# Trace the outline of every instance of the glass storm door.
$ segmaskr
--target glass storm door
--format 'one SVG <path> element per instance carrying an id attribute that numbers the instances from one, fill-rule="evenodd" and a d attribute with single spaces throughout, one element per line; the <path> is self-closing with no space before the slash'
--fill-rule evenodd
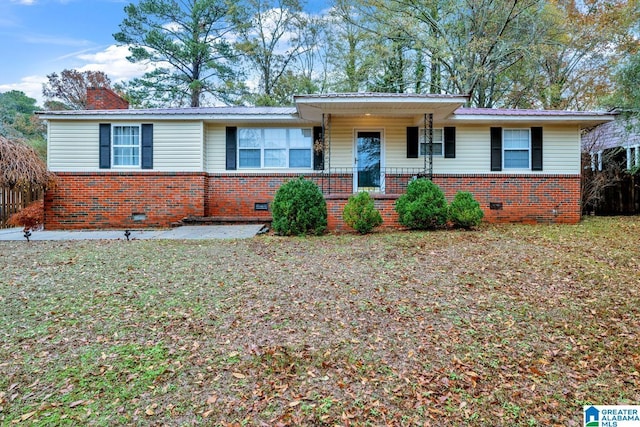
<path id="1" fill-rule="evenodd" d="M 381 132 L 365 131 L 358 131 L 356 135 L 356 161 L 354 179 L 354 192 L 362 191 L 381 192 Z"/>

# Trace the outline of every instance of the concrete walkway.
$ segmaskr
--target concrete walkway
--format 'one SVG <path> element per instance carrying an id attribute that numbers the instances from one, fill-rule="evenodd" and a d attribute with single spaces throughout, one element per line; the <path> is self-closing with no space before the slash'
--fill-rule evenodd
<path id="1" fill-rule="evenodd" d="M 183 226 L 170 229 L 131 230 L 130 240 L 151 239 L 242 239 L 254 237 L 263 228 L 264 224 L 251 224 L 249 225 Z M 31 241 L 50 240 L 94 240 L 105 239 L 112 240 L 117 239 L 126 240 L 125 230 L 99 230 L 77 231 L 51 231 L 43 230 L 32 232 L 30 237 Z M 21 228 L 14 228 L 10 229 L 0 229 L 0 241 L 25 240 L 24 234 Z"/>

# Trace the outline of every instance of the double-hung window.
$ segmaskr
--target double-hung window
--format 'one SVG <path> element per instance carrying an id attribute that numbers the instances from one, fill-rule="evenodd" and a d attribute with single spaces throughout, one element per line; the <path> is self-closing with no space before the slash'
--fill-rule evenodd
<path id="1" fill-rule="evenodd" d="M 503 164 L 505 169 L 528 169 L 531 167 L 530 160 L 530 129 L 503 129 Z"/>
<path id="2" fill-rule="evenodd" d="M 140 167 L 140 126 L 136 125 L 112 125 L 112 138 L 113 166 Z"/>
<path id="3" fill-rule="evenodd" d="M 443 156 L 443 129 L 432 129 L 432 134 L 433 150 L 432 154 L 435 156 Z M 419 140 L 420 144 L 420 156 L 429 155 L 428 133 L 427 129 L 425 134 L 425 128 L 420 128 Z"/>
<path id="4" fill-rule="evenodd" d="M 238 159 L 240 168 L 312 168 L 312 128 L 238 128 Z"/>

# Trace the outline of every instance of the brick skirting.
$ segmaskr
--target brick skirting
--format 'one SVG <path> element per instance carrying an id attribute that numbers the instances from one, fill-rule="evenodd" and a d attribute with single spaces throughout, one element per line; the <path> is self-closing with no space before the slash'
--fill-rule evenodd
<path id="1" fill-rule="evenodd" d="M 57 189 L 47 191 L 45 198 L 45 228 L 52 229 L 129 228 L 165 227 L 188 216 L 271 218 L 270 206 L 276 191 L 283 182 L 296 178 L 298 174 L 221 174 L 142 172 L 59 172 Z M 580 175 L 548 175 L 536 174 L 522 175 L 478 174 L 474 175 L 435 175 L 434 182 L 441 187 L 450 202 L 458 190 L 470 191 L 480 203 L 487 222 L 575 223 L 580 220 Z M 350 190 L 351 175 L 342 174 L 329 180 L 327 175 L 311 174 L 307 177 L 317 183 L 324 192 L 328 207 L 330 230 L 343 230 L 342 211 L 350 194 L 344 190 Z M 395 201 L 400 194 L 374 194 L 376 208 L 381 211 L 385 227 L 399 227 L 394 209 Z M 269 211 L 261 210 L 267 203 Z M 388 175 L 387 180 L 395 179 Z"/>
<path id="2" fill-rule="evenodd" d="M 187 216 L 204 216 L 204 205 L 205 173 L 113 172 L 90 172 L 82 173 L 58 172 L 57 187 L 45 193 L 45 228 L 50 230 L 61 229 L 132 228 L 167 227 Z"/>

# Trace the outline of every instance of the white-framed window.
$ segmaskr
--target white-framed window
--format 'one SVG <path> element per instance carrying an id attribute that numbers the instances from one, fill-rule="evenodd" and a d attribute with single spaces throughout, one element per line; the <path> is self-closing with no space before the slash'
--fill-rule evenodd
<path id="1" fill-rule="evenodd" d="M 140 125 L 112 125 L 112 165 L 115 167 L 121 166 L 126 167 L 140 167 Z"/>
<path id="2" fill-rule="evenodd" d="M 531 169 L 530 154 L 530 149 L 531 145 L 530 140 L 530 129 L 503 129 L 503 164 L 505 169 Z"/>
<path id="3" fill-rule="evenodd" d="M 433 146 L 433 156 L 443 156 L 443 129 L 439 128 L 435 128 L 432 130 Z M 420 156 L 428 155 L 428 130 L 421 127 L 419 132 L 420 152 Z M 425 139 L 425 130 L 427 132 L 427 136 Z"/>
<path id="4" fill-rule="evenodd" d="M 311 128 L 238 128 L 238 152 L 239 168 L 295 168 L 306 169 L 312 167 L 312 148 L 313 132 Z"/>

